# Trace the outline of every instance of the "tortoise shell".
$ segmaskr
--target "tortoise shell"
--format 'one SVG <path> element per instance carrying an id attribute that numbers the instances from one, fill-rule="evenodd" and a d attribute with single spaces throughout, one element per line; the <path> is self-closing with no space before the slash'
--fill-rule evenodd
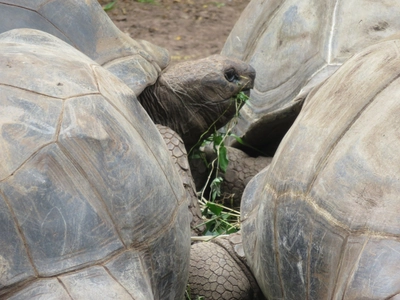
<path id="1" fill-rule="evenodd" d="M 400 39 L 381 42 L 367 48 L 349 60 L 321 86 L 311 92 L 298 118 L 282 141 L 270 166 L 250 182 L 244 193 L 242 207 L 244 249 L 252 270 L 267 299 L 399 299 L 400 291 L 400 158 L 398 150 L 400 146 Z"/>
<path id="2" fill-rule="evenodd" d="M 154 83 L 163 69 L 168 65 L 170 57 L 167 50 L 142 40 L 133 40 L 126 34 L 121 32 L 113 23 L 96 0 L 0 0 L 0 33 L 17 28 L 31 28 L 47 32 L 63 40 L 76 48 L 121 79 L 138 95 L 142 92 L 145 87 Z"/>
<path id="3" fill-rule="evenodd" d="M 8 295 L 12 299 L 35 299 L 46 294 L 46 299 L 97 299 L 101 298 L 134 299 L 179 299 L 183 296 L 187 278 L 190 241 L 189 215 L 186 195 L 178 175 L 171 162 L 168 150 L 154 125 L 137 100 L 132 90 L 116 77 L 73 47 L 46 33 L 30 29 L 16 29 L 0 35 L 0 126 L 1 130 L 0 173 L 0 222 L 2 230 L 0 237 L 0 296 Z"/>
<path id="4" fill-rule="evenodd" d="M 241 15 L 226 42 L 222 54 L 235 57 L 249 63 L 256 69 L 257 75 L 254 88 L 251 92 L 250 100 L 241 110 L 241 118 L 235 128 L 235 133 L 243 138 L 248 143 L 272 155 L 283 136 L 291 126 L 299 112 L 305 96 L 311 88 L 327 78 L 355 53 L 380 40 L 400 31 L 400 2 L 395 0 L 381 1 L 359 0 L 349 1 L 291 0 L 287 1 L 277 0 L 252 0 Z M 237 142 L 234 146 L 241 147 Z"/>

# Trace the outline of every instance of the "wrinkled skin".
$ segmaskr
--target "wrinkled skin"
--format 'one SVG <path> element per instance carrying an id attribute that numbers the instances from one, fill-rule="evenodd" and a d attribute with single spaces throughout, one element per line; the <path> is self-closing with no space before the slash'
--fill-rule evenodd
<path id="1" fill-rule="evenodd" d="M 247 91 L 253 87 L 255 76 L 255 70 L 248 64 L 236 59 L 230 59 L 219 55 L 215 55 L 201 60 L 184 62 L 167 68 L 160 76 L 155 84 L 146 88 L 138 98 L 145 109 L 156 124 L 160 124 L 170 127 L 181 136 L 188 150 L 195 145 L 203 133 L 213 126 L 219 128 L 226 124 L 236 113 L 236 105 L 233 97 L 241 91 Z"/>

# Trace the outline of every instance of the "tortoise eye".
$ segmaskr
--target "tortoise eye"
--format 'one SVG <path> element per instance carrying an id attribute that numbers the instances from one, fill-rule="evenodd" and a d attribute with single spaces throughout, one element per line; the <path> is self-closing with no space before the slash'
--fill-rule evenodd
<path id="1" fill-rule="evenodd" d="M 238 75 L 235 71 L 234 69 L 230 69 L 226 71 L 225 72 L 225 77 L 227 81 L 231 82 L 235 82 L 239 80 L 239 76 Z"/>

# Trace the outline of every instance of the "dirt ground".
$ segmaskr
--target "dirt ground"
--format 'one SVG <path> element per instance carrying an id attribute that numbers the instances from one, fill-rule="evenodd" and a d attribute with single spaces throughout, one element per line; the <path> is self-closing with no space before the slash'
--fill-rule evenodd
<path id="1" fill-rule="evenodd" d="M 167 48 L 170 52 L 173 62 L 184 60 L 201 58 L 212 54 L 216 54 L 220 53 L 226 39 L 239 16 L 250 0 L 219 0 L 215 1 L 205 0 L 117 0 L 112 9 L 107 12 L 111 18 L 122 31 L 128 33 L 132 38 L 139 39 L 145 39 L 157 45 Z M 100 4 L 105 5 L 111 2 L 111 0 L 99 0 Z"/>

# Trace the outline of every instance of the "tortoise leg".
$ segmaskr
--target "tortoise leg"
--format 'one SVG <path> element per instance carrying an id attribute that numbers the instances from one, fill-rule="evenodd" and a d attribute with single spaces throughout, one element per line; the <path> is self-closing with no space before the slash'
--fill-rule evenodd
<path id="1" fill-rule="evenodd" d="M 194 243 L 191 247 L 191 251 L 189 271 L 188 290 L 192 299 L 202 296 L 206 299 L 214 300 L 237 299 L 245 300 L 256 299 L 265 299 L 262 294 L 255 279 L 246 264 L 242 244 L 241 233 L 236 233 L 228 236 L 219 237 L 209 242 Z"/>
<path id="2" fill-rule="evenodd" d="M 175 131 L 168 127 L 158 124 L 156 126 L 163 138 L 171 155 L 172 159 L 177 170 L 181 178 L 186 191 L 187 196 L 189 200 L 189 210 L 192 216 L 191 227 L 192 235 L 200 235 L 205 230 L 204 221 L 202 220 L 202 216 L 196 193 L 196 189 L 195 186 L 190 169 L 185 146 L 181 138 Z"/>
<path id="3" fill-rule="evenodd" d="M 240 207 L 241 200 L 243 192 L 248 182 L 257 174 L 271 163 L 273 157 L 266 157 L 262 156 L 254 157 L 250 156 L 243 151 L 239 149 L 227 146 L 226 148 L 227 152 L 227 157 L 229 162 L 225 173 L 221 172 L 218 175 L 223 178 L 220 188 L 225 199 L 234 200 L 229 203 L 225 202 L 223 204 L 227 206 L 236 208 Z M 208 170 L 201 170 L 199 166 L 198 166 L 202 161 L 192 166 L 192 173 L 197 186 L 204 185 L 206 181 L 202 179 L 209 174 L 201 174 L 201 171 L 204 173 Z M 213 146 L 209 145 L 204 148 L 204 152 L 209 163 L 216 159 L 217 155 L 214 150 Z"/>

